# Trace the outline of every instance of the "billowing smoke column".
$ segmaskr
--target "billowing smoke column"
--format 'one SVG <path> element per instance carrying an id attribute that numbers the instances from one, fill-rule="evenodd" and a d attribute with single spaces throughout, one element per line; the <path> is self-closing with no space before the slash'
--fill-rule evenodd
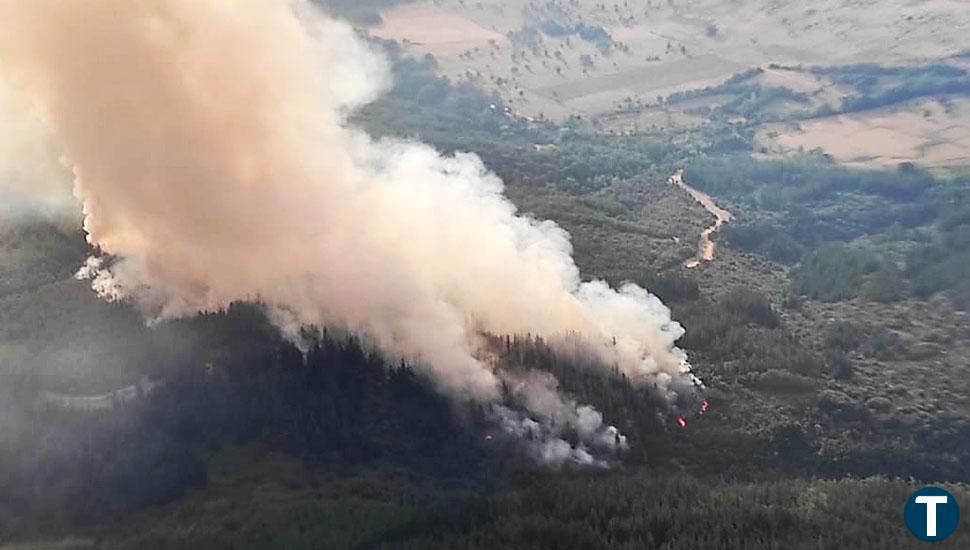
<path id="1" fill-rule="evenodd" d="M 76 222 L 80 211 L 70 194 L 70 171 L 59 162 L 57 149 L 52 142 L 49 132 L 31 116 L 29 99 L 15 92 L 5 80 L 0 70 L 0 223 L 11 218 L 18 218 L 23 215 L 51 217 L 57 221 Z"/>
<path id="2" fill-rule="evenodd" d="M 589 405 L 581 405 L 561 395 L 555 378 L 549 372 L 529 371 L 524 373 L 502 373 L 503 379 L 510 388 L 512 401 L 525 410 L 521 412 L 499 404 L 492 408 L 492 416 L 502 430 L 525 442 L 526 449 L 537 461 L 557 467 L 567 463 L 588 466 L 609 467 L 609 460 L 595 456 L 611 455 L 627 448 L 626 437 L 613 426 L 605 426 L 601 414 Z M 579 442 L 575 447 L 561 437 L 566 430 L 572 431 Z"/>
<path id="3" fill-rule="evenodd" d="M 73 194 L 82 202 L 87 239 L 102 252 L 81 270 L 104 299 L 132 301 L 152 320 L 222 309 L 235 300 L 259 300 L 282 328 L 295 333 L 299 327 L 337 325 L 365 334 L 388 354 L 406 358 L 425 368 L 441 389 L 457 397 L 487 403 L 499 400 L 500 375 L 481 360 L 479 334 L 532 334 L 553 341 L 579 342 L 602 363 L 669 393 L 695 384 L 684 354 L 673 345 L 683 332 L 660 301 L 633 284 L 614 289 L 602 282 L 581 282 L 567 234 L 554 223 L 521 216 L 502 194 L 502 183 L 472 154 L 444 157 L 426 145 L 387 139 L 377 141 L 346 124 L 347 113 L 373 99 L 388 81 L 385 61 L 367 48 L 347 25 L 320 16 L 304 0 L 0 0 L 0 61 L 5 76 L 33 108 L 55 140 L 74 177 Z M 536 420 L 555 436 L 549 408 L 573 408 L 569 422 L 589 446 L 616 448 L 626 443 L 596 412 L 559 396 L 554 381 L 541 378 L 517 380 L 522 418 L 505 417 L 510 432 Z M 557 442 L 547 455 L 574 454 L 576 462 L 589 461 L 581 448 L 562 449 Z"/>

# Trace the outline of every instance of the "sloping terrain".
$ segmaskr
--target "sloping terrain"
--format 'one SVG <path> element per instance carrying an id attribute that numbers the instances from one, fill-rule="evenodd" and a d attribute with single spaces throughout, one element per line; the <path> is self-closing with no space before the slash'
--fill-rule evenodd
<path id="1" fill-rule="evenodd" d="M 403 42 L 408 52 L 434 55 L 441 74 L 456 82 L 468 80 L 497 95 L 516 112 L 531 117 L 543 116 L 555 119 L 576 115 L 590 118 L 632 105 L 656 105 L 657 97 L 718 83 L 744 67 L 778 64 L 833 65 L 864 62 L 892 64 L 947 57 L 963 50 L 970 23 L 960 2 L 943 0 L 929 2 L 837 0 L 810 3 L 764 0 L 740 3 L 721 0 L 604 3 L 591 0 L 567 2 L 441 0 L 400 5 L 381 12 L 381 22 L 370 27 L 371 34 Z"/>

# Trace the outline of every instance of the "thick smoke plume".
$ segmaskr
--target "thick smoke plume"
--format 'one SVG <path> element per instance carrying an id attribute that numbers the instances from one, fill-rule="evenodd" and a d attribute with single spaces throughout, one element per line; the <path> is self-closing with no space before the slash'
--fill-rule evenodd
<path id="1" fill-rule="evenodd" d="M 71 176 L 69 169 L 61 162 L 49 132 L 37 119 L 31 111 L 30 99 L 9 85 L 0 70 L 0 222 L 25 215 L 35 216 L 39 214 L 55 219 L 76 221 L 80 212 L 70 194 Z"/>
<path id="2" fill-rule="evenodd" d="M 503 380 L 510 389 L 511 401 L 523 410 L 516 410 L 503 405 L 495 405 L 491 411 L 493 419 L 505 433 L 525 442 L 525 448 L 537 461 L 557 467 L 567 464 L 586 466 L 609 467 L 610 460 L 597 457 L 612 456 L 617 452 L 627 448 L 626 436 L 622 435 L 616 427 L 604 425 L 602 415 L 591 406 L 578 404 L 575 400 L 564 397 L 558 390 L 558 382 L 550 373 L 536 371 L 528 371 L 524 373 L 502 373 Z M 569 431 L 578 443 L 574 446 L 563 436 Z"/>
<path id="3" fill-rule="evenodd" d="M 105 299 L 133 301 L 151 319 L 173 318 L 223 308 L 235 300 L 264 302 L 281 328 L 295 332 L 303 325 L 340 326 L 365 334 L 386 352 L 421 364 L 445 392 L 486 403 L 500 398 L 500 377 L 482 358 L 479 334 L 531 334 L 573 346 L 579 342 L 603 364 L 669 392 L 694 383 L 684 354 L 673 345 L 683 332 L 659 300 L 633 284 L 614 289 L 599 281 L 581 282 L 567 234 L 556 224 L 519 215 L 502 193 L 502 183 L 472 154 L 444 157 L 426 145 L 387 139 L 377 141 L 345 123 L 349 112 L 375 98 L 387 83 L 386 61 L 368 49 L 349 26 L 319 15 L 304 0 L 0 0 L 0 65 L 7 80 L 43 122 L 74 177 L 73 193 L 82 204 L 87 239 L 102 252 L 81 270 Z M 620 445 L 620 436 L 599 425 L 602 418 L 568 400 L 536 397 L 519 390 L 531 416 L 552 426 L 544 407 L 573 408 L 572 428 L 609 447 Z M 558 395 L 553 381 L 518 381 L 542 394 Z"/>

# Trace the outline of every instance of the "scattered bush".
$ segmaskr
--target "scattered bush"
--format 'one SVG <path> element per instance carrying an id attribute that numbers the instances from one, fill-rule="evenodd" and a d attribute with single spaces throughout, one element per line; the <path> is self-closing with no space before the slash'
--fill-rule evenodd
<path id="1" fill-rule="evenodd" d="M 790 274 L 790 283 L 795 292 L 821 301 L 838 301 L 852 298 L 858 295 L 863 282 L 864 275 L 873 271 L 878 265 L 872 255 L 863 250 L 849 247 L 841 244 L 829 244 L 808 255 Z"/>
<path id="2" fill-rule="evenodd" d="M 736 287 L 721 297 L 720 302 L 727 310 L 750 322 L 770 328 L 778 327 L 779 323 L 779 317 L 768 300 L 764 295 L 745 287 Z"/>
<path id="3" fill-rule="evenodd" d="M 811 392 L 815 390 L 817 386 L 817 382 L 813 379 L 786 371 L 775 369 L 770 369 L 754 377 L 751 383 L 752 386 L 769 392 L 785 394 L 790 393 L 794 394 Z"/>

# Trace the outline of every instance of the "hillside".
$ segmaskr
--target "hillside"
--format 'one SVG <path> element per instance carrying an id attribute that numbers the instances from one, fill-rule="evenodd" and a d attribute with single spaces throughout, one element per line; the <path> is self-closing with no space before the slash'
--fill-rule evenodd
<path id="1" fill-rule="evenodd" d="M 970 506 L 970 259 L 963 242 L 970 223 L 967 127 L 970 71 L 961 41 L 970 23 L 958 2 L 730 2 L 709 0 L 636 3 L 550 2 L 330 2 L 327 8 L 351 18 L 388 57 L 393 79 L 386 93 L 340 120 L 390 144 L 424 142 L 447 155 L 470 151 L 501 179 L 504 194 L 525 219 L 551 220 L 570 233 L 568 246 L 583 279 L 636 283 L 657 296 L 687 332 L 677 341 L 704 385 L 697 394 L 673 399 L 586 352 L 571 353 L 533 332 L 474 335 L 492 370 L 506 372 L 494 404 L 455 398 L 420 360 L 386 354 L 374 338 L 335 324 L 282 330 L 279 314 L 256 296 L 221 309 L 149 322 L 131 302 L 106 303 L 74 275 L 92 250 L 82 231 L 58 218 L 17 214 L 0 223 L 0 548 L 647 548 L 917 548 L 898 517 L 903 501 L 918 485 L 941 484 Z M 513 432 L 495 411 L 517 406 L 515 381 L 530 375 L 554 381 L 555 395 L 593 411 L 610 429 L 611 452 L 552 463 L 536 452 L 540 431 Z M 567 448 L 586 449 L 578 424 L 555 432 Z M 939 546 L 962 549 L 969 543 L 964 529 Z M 356 249 L 337 258 L 351 265 Z"/>

